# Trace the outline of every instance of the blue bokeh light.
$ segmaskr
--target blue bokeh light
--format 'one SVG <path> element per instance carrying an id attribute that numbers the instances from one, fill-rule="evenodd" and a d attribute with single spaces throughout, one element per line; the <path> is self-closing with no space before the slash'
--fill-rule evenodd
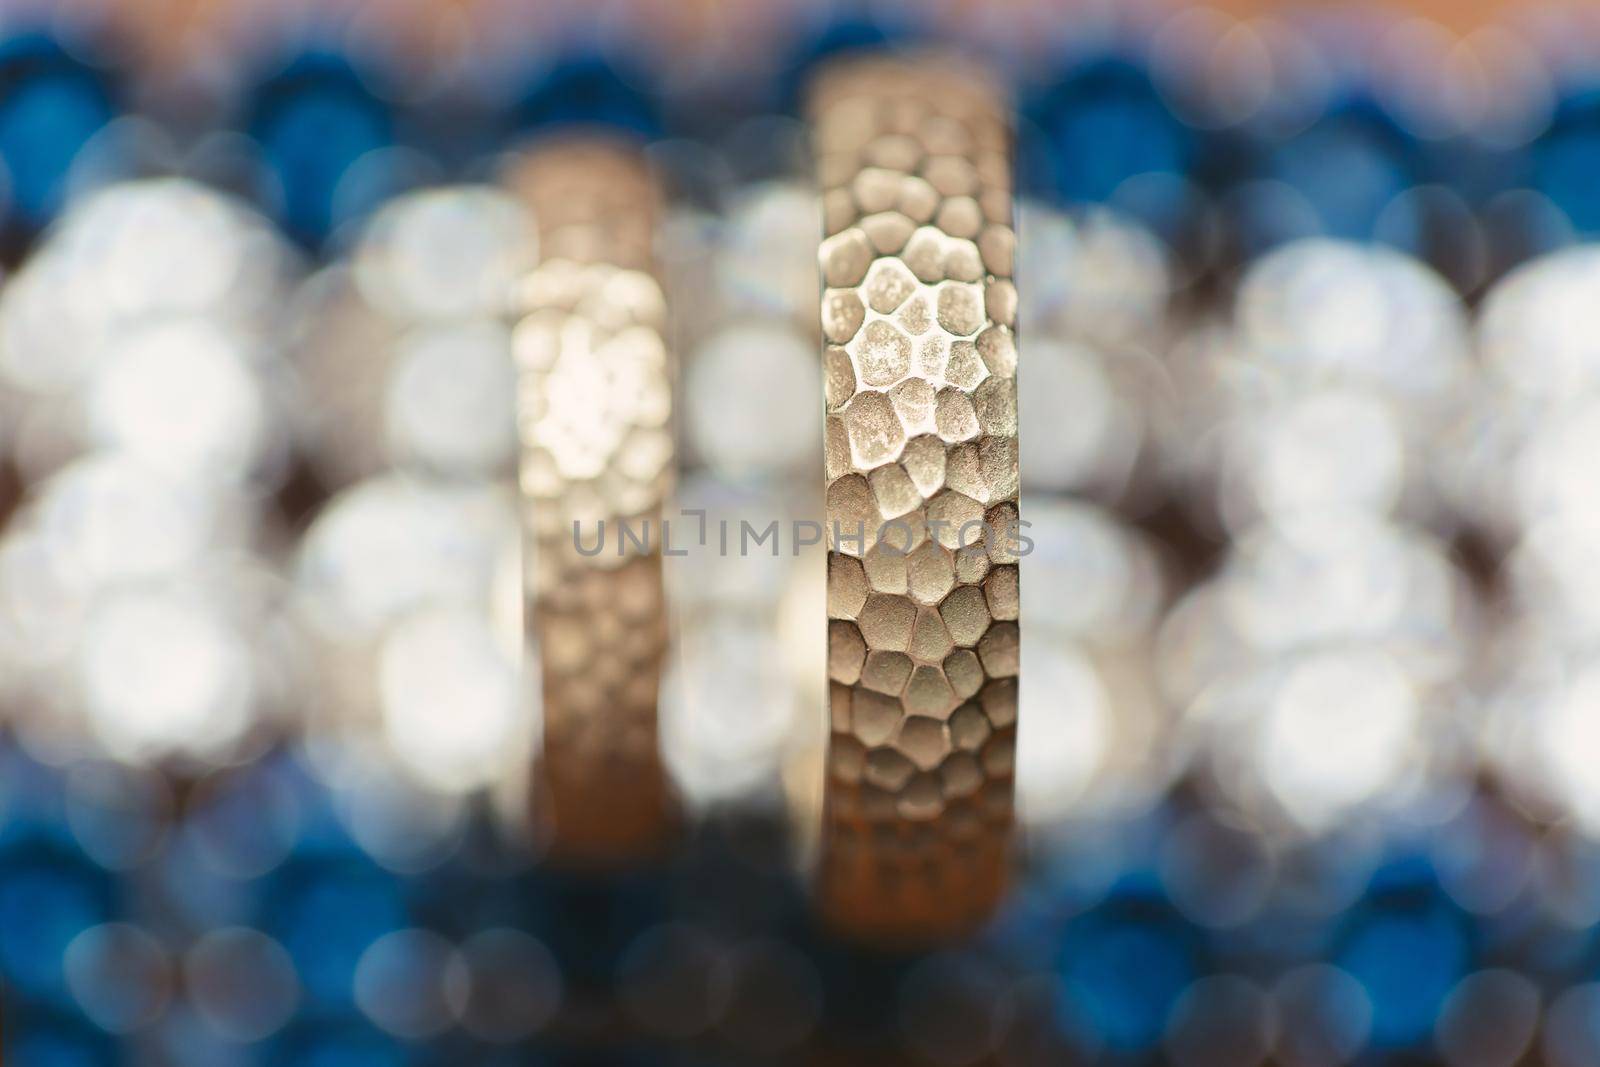
<path id="1" fill-rule="evenodd" d="M 1365 988 L 1372 1006 L 1372 1042 L 1387 1048 L 1410 1048 L 1426 1041 L 1448 995 L 1470 970 L 1473 956 L 1465 918 L 1432 882 L 1395 887 L 1386 885 L 1381 872 L 1372 893 L 1346 920 L 1346 928 L 1333 959 Z"/>
<path id="2" fill-rule="evenodd" d="M 255 94 L 248 126 L 281 190 L 280 216 L 286 229 L 299 240 L 313 245 L 321 242 L 338 224 L 375 206 L 371 203 L 347 204 L 341 199 L 341 183 L 361 159 L 396 144 L 395 122 L 390 105 L 368 88 L 350 62 L 333 53 L 314 51 L 301 56 L 263 84 Z"/>
<path id="3" fill-rule="evenodd" d="M 1105 203 L 1131 178 L 1152 174 L 1188 176 L 1195 161 L 1199 135 L 1169 110 L 1149 75 L 1142 67 L 1121 58 L 1107 57 L 1084 64 L 1042 90 L 1029 93 L 1021 110 L 1034 135 L 1023 139 L 1023 182 L 1050 190 L 1069 204 Z"/>
<path id="4" fill-rule="evenodd" d="M 541 74 L 525 92 L 514 114 L 518 130 L 535 133 L 571 126 L 608 128 L 647 138 L 659 136 L 663 131 L 663 118 L 651 97 L 621 72 L 615 64 L 597 55 L 583 54 L 563 58 Z"/>
<path id="5" fill-rule="evenodd" d="M 37 230 L 53 218 L 67 198 L 70 169 L 87 143 L 117 116 L 110 90 L 101 73 L 75 59 L 46 37 L 29 34 L 0 45 L 0 162 L 4 163 L 8 184 L 10 218 L 26 229 Z"/>
<path id="6" fill-rule="evenodd" d="M 1134 1054 L 1154 1048 L 1162 1039 L 1170 1012 L 1184 991 L 1203 973 L 1200 943 L 1178 913 L 1163 899 L 1143 889 L 1119 888 L 1107 902 L 1069 923 L 1060 940 L 1058 969 L 1066 1000 L 1059 1013 L 1069 1026 L 1091 1025 L 1098 1040 L 1117 1053 Z"/>

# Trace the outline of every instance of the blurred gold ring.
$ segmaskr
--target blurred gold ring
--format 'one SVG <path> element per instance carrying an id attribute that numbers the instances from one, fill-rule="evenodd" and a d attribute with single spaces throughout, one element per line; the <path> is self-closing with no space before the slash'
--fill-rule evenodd
<path id="1" fill-rule="evenodd" d="M 514 335 L 527 632 L 537 645 L 543 713 L 543 747 L 535 782 L 535 818 L 552 859 L 584 866 L 609 866 L 645 860 L 661 852 L 677 825 L 677 807 L 658 750 L 657 705 L 668 638 L 661 561 L 661 510 L 673 483 L 672 362 L 666 336 L 666 298 L 653 266 L 652 245 L 664 198 L 643 157 L 630 146 L 600 138 L 544 142 L 516 162 L 507 180 L 532 211 L 539 240 L 538 263 L 518 284 Z"/>
<path id="2" fill-rule="evenodd" d="M 848 935 L 886 942 L 931 942 L 966 933 L 989 916 L 1003 891 L 1010 869 L 1018 676 L 1018 466 L 1011 132 L 1006 100 L 988 76 L 950 57 L 847 59 L 823 71 L 812 87 L 808 110 L 823 201 L 824 237 L 820 247 L 826 412 L 830 730 L 826 762 L 818 893 L 825 920 Z"/>

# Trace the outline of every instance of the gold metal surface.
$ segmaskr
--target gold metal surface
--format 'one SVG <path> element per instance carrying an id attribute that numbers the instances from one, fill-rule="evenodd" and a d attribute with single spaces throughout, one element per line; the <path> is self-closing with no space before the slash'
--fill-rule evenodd
<path id="1" fill-rule="evenodd" d="M 541 672 L 545 740 L 536 781 L 535 814 L 554 860 L 585 866 L 610 866 L 648 860 L 670 843 L 678 823 L 678 808 L 658 751 L 657 708 L 667 637 L 661 561 L 661 509 L 673 483 L 672 362 L 666 340 L 666 301 L 652 265 L 651 243 L 662 205 L 659 187 L 639 154 L 616 143 L 584 140 L 544 143 L 530 152 L 507 178 L 535 216 L 540 245 L 539 265 L 519 283 L 513 346 L 518 373 L 519 474 L 524 517 L 527 632 L 536 641 Z"/>
<path id="2" fill-rule="evenodd" d="M 818 892 L 825 919 L 845 934 L 894 944 L 936 941 L 967 932 L 993 912 L 1010 867 L 1018 661 L 1018 473 L 1011 137 L 1006 101 L 988 77 L 952 58 L 846 60 L 820 74 L 808 105 L 824 210 L 822 321 L 825 365 L 830 719 Z"/>

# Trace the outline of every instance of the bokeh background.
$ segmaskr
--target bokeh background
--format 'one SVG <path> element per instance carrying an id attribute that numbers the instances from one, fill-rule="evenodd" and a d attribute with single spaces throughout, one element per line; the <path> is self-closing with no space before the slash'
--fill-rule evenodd
<path id="1" fill-rule="evenodd" d="M 508 0 L 39 0 L 0 11 L 0 939 L 0 1042 L 6 1067 L 753 1064 L 1592 1067 L 1600 1056 L 1600 243 L 1600 7 L 1483 1 L 1382 6 L 1005 1 L 518 3 Z M 816 556 L 670 560 L 676 647 L 662 705 L 664 754 L 693 816 L 681 848 L 661 866 L 599 878 L 552 870 L 528 836 L 525 796 L 538 725 L 522 702 L 511 367 L 496 295 L 525 263 L 530 219 L 493 179 L 520 140 L 571 123 L 609 124 L 646 139 L 676 205 L 660 237 L 682 359 L 682 504 L 737 521 L 818 514 L 821 446 L 815 312 L 817 211 L 795 106 L 809 70 L 842 50 L 946 44 L 990 60 L 1014 82 L 1020 113 L 1023 510 L 1038 548 L 1027 562 L 1018 788 L 1025 846 L 1012 900 L 974 942 L 919 956 L 875 956 L 828 941 L 810 922 L 801 867 L 821 743 L 822 567 Z"/>

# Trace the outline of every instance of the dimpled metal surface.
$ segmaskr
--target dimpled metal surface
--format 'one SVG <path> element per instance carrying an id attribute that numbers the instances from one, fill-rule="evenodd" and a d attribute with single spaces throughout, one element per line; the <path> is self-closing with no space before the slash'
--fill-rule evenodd
<path id="1" fill-rule="evenodd" d="M 656 182 L 636 152 L 607 142 L 574 141 L 544 144 L 518 163 L 507 179 L 530 207 L 539 232 L 540 262 L 517 285 L 514 333 L 528 635 L 536 640 L 541 672 L 544 739 L 535 813 L 554 859 L 582 865 L 622 865 L 658 854 L 677 826 L 677 808 L 658 752 L 657 707 L 667 636 L 661 560 L 661 509 L 673 481 L 672 364 L 666 340 L 666 298 L 652 268 L 650 245 L 662 201 Z"/>
<path id="2" fill-rule="evenodd" d="M 1006 100 L 987 77 L 954 59 L 927 58 L 845 60 L 820 73 L 809 103 L 826 230 L 820 249 L 826 402 L 830 723 L 818 892 L 825 919 L 845 933 L 888 942 L 934 942 L 969 930 L 990 914 L 1004 887 L 1010 862 L 1018 661 L 1018 489 L 1014 257 L 1009 121 Z"/>

